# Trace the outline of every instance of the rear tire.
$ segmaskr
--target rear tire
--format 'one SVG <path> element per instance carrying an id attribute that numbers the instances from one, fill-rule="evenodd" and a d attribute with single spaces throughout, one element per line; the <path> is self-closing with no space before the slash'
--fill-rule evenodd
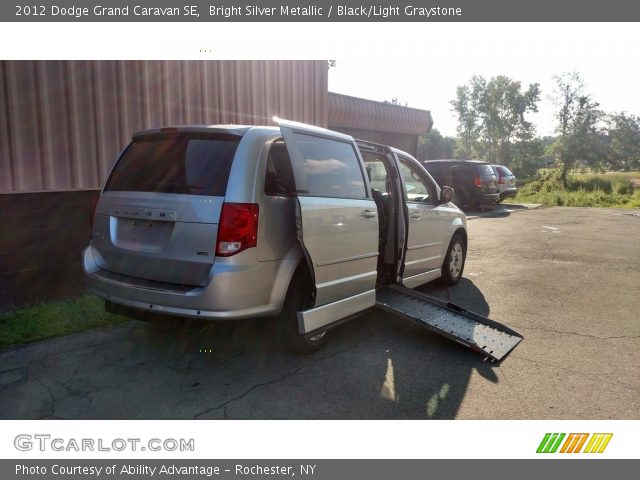
<path id="1" fill-rule="evenodd" d="M 457 284 L 462 277 L 466 258 L 466 247 L 464 239 L 458 232 L 453 236 L 443 262 L 440 282 L 447 286 L 451 286 Z"/>
<path id="2" fill-rule="evenodd" d="M 280 318 L 280 325 L 283 330 L 286 346 L 289 351 L 300 354 L 308 354 L 313 353 L 321 349 L 327 342 L 329 334 L 326 331 L 314 336 L 310 337 L 303 335 L 299 332 L 297 312 L 309 308 L 313 305 L 312 287 L 310 278 L 304 267 L 299 267 L 292 278 Z"/>

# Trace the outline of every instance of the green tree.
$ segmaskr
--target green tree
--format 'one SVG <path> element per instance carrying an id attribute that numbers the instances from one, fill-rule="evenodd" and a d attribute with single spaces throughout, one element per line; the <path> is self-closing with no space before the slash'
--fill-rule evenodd
<path id="1" fill-rule="evenodd" d="M 509 166 L 512 162 L 515 144 L 519 146 L 520 152 L 525 145 L 535 137 L 534 125 L 525 118 L 528 113 L 537 111 L 537 104 L 540 99 L 540 89 L 537 83 L 531 85 L 523 92 L 521 83 L 504 76 L 497 76 L 488 81 L 481 76 L 473 76 L 468 85 L 456 87 L 456 98 L 450 103 L 458 116 L 458 131 L 460 135 L 463 153 L 469 158 L 476 156 L 491 162 L 504 164 Z"/>
<path id="2" fill-rule="evenodd" d="M 614 113 L 608 116 L 608 149 L 606 158 L 610 168 L 628 171 L 628 170 L 640 168 L 640 117 L 629 115 L 624 112 Z"/>
<path id="3" fill-rule="evenodd" d="M 454 150 L 456 145 L 457 139 L 453 137 L 443 137 L 437 129 L 433 129 L 426 135 L 420 137 L 418 145 L 418 160 L 424 160 L 445 159 L 454 158 Z"/>
<path id="4" fill-rule="evenodd" d="M 512 157 L 510 168 L 517 177 L 534 177 L 539 169 L 545 166 L 545 140 L 541 138 L 533 138 L 531 139 L 514 143 L 511 149 Z"/>
<path id="5" fill-rule="evenodd" d="M 551 99 L 557 108 L 556 114 L 557 124 L 556 129 L 557 137 L 551 149 L 560 166 L 560 178 L 563 184 L 567 186 L 567 173 L 578 165 L 588 166 L 594 168 L 601 168 L 604 154 L 606 149 L 605 138 L 601 129 L 601 121 L 604 115 L 599 106 L 585 91 L 584 84 L 578 72 L 567 72 L 554 77 L 556 87 Z"/>
<path id="6" fill-rule="evenodd" d="M 386 100 L 385 100 L 382 102 L 386 104 L 390 104 L 408 107 L 408 102 L 406 101 L 405 100 L 404 104 L 396 97 L 397 98 L 392 98 L 390 101 Z"/>
<path id="7" fill-rule="evenodd" d="M 458 116 L 458 123 L 457 130 L 460 142 L 459 150 L 463 157 L 468 159 L 472 158 L 474 151 L 474 145 L 477 141 L 479 133 L 477 110 L 472 89 L 466 85 L 456 87 L 456 98 L 450 102 L 454 110 Z"/>
<path id="8" fill-rule="evenodd" d="M 526 91 L 522 91 L 520 82 L 511 79 L 505 76 L 499 76 L 490 80 L 479 94 L 478 101 L 478 108 L 480 115 L 482 144 L 485 150 L 484 159 L 506 165 L 510 165 L 513 157 L 512 150 L 514 143 L 523 144 L 532 140 L 535 135 L 535 130 L 532 123 L 526 120 L 525 115 L 530 112 L 537 112 L 537 103 L 540 99 L 539 84 L 531 84 Z"/>

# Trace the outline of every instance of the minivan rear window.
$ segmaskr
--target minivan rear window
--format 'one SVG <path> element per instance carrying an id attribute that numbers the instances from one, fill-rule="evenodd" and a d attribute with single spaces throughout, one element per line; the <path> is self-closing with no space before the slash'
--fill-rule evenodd
<path id="1" fill-rule="evenodd" d="M 486 176 L 491 175 L 495 175 L 495 174 L 491 166 L 487 164 L 476 164 L 478 173 L 480 175 Z"/>
<path id="2" fill-rule="evenodd" d="M 136 137 L 120 157 L 105 186 L 105 191 L 124 191 L 170 193 L 215 196 L 225 196 L 230 169 L 240 138 L 234 135 L 199 133 L 170 133 Z"/>
<path id="3" fill-rule="evenodd" d="M 497 170 L 498 170 L 501 176 L 505 176 L 508 177 L 514 174 L 506 167 L 504 166 L 497 166 Z"/>

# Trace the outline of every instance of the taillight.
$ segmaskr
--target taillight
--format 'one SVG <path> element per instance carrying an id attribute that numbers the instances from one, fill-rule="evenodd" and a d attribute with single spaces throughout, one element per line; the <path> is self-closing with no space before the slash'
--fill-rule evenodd
<path id="1" fill-rule="evenodd" d="M 505 182 L 505 178 L 504 176 L 500 176 L 499 179 L 499 184 L 504 184 Z"/>
<path id="2" fill-rule="evenodd" d="M 482 179 L 479 177 L 475 177 L 474 179 L 474 183 L 476 187 L 481 188 L 482 186 Z"/>
<path id="3" fill-rule="evenodd" d="M 218 234 L 216 246 L 216 255 L 225 257 L 234 255 L 246 249 L 257 245 L 257 240 L 258 218 L 259 208 L 257 204 L 235 203 L 224 203 L 222 209 L 221 215 L 218 228 Z"/>

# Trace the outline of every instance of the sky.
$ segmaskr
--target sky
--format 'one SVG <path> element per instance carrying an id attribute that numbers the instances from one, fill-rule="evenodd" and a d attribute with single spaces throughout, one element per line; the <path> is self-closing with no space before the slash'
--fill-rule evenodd
<path id="1" fill-rule="evenodd" d="M 377 36 L 360 44 L 360 53 L 352 46 L 335 55 L 336 67 L 329 69 L 329 91 L 381 101 L 395 98 L 411 107 L 431 110 L 435 126 L 443 135 L 456 135 L 457 120 L 449 103 L 455 96 L 455 87 L 467 83 L 473 75 L 481 75 L 488 79 L 498 75 L 505 75 L 522 83 L 523 91 L 531 83 L 540 83 L 541 92 L 540 110 L 527 118 L 536 125 L 539 136 L 552 135 L 554 128 L 554 106 L 549 98 L 554 88 L 553 76 L 568 71 L 580 72 L 586 90 L 605 112 L 624 111 L 640 116 L 640 26 L 630 23 L 613 24 L 601 23 L 535 23 L 421 24 L 391 29 L 391 38 L 386 42 Z"/>
<path id="2" fill-rule="evenodd" d="M 193 45 L 212 47 L 216 59 L 334 59 L 338 64 L 329 70 L 329 90 L 380 101 L 395 98 L 411 107 L 431 110 L 435 127 L 446 135 L 455 135 L 457 122 L 449 103 L 454 97 L 456 87 L 468 82 L 473 75 L 491 76 L 506 75 L 521 82 L 524 90 L 531 83 L 540 83 L 541 89 L 539 111 L 528 118 L 535 123 L 539 135 L 554 134 L 554 108 L 548 97 L 553 91 L 553 76 L 571 70 L 579 71 L 587 90 L 606 112 L 624 111 L 640 116 L 640 27 L 638 23 L 466 23 L 393 22 L 387 23 L 348 22 L 331 24 L 290 22 L 278 24 L 254 23 L 238 37 L 236 23 L 220 23 L 212 30 L 209 24 L 178 23 L 158 37 L 156 24 L 137 24 L 139 42 L 132 42 L 129 37 L 113 37 L 113 24 L 79 23 L 62 30 L 55 24 L 41 24 L 42 36 L 48 38 L 46 47 L 19 24 L 6 24 L 0 31 L 0 38 L 12 39 L 2 53 L 6 59 L 40 58 L 51 59 L 67 58 L 84 59 L 152 59 L 185 58 L 202 59 L 202 55 Z M 155 38 L 154 49 L 148 49 L 148 38 Z M 77 42 L 78 38 L 96 38 L 91 42 Z"/>

